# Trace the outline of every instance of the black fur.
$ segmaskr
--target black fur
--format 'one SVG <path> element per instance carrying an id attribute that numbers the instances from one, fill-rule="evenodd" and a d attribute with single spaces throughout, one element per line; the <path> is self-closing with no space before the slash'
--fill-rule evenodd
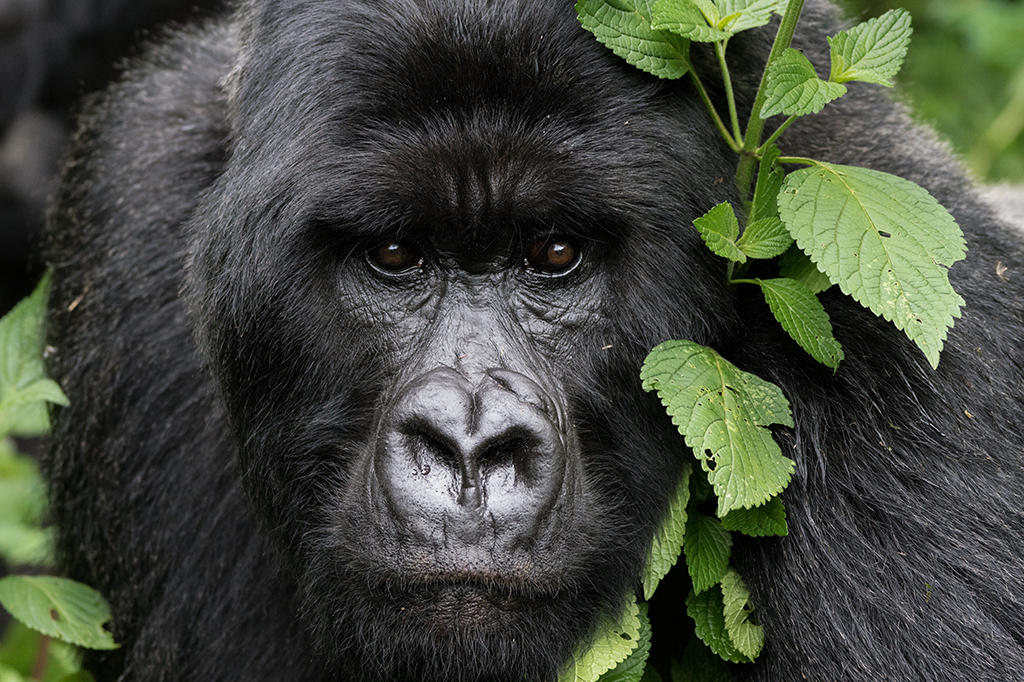
<path id="1" fill-rule="evenodd" d="M 571 2 L 451 0 L 271 1 L 246 3 L 233 19 L 168 37 L 85 113 L 51 216 L 49 258 L 56 267 L 50 334 L 53 372 L 69 395 L 46 463 L 63 567 L 110 598 L 120 651 L 88 658 L 100 680 L 550 680 L 600 616 L 632 590 L 686 453 L 673 425 L 637 379 L 643 355 L 662 339 L 685 338 L 713 346 L 740 366 L 780 385 L 792 403 L 797 428 L 776 434 L 798 469 L 786 494 L 789 537 L 738 541 L 732 559 L 748 582 L 769 642 L 757 664 L 732 667 L 737 680 L 1012 680 L 1024 669 L 1024 427 L 1021 420 L 1022 242 L 979 202 L 948 152 L 875 88 L 862 86 L 783 138 L 784 152 L 887 170 L 921 183 L 951 209 L 967 235 L 971 253 L 950 275 L 967 302 L 936 372 L 901 334 L 833 291 L 824 296 L 847 360 L 834 376 L 784 337 L 756 293 L 726 287 L 723 265 L 701 244 L 691 220 L 731 196 L 733 163 L 688 82 L 662 82 L 625 65 L 578 26 Z M 688 578 L 677 569 L 654 599 L 656 662 L 682 651 L 671 619 L 681 619 Z M 772 34 L 759 30 L 733 39 L 729 50 L 741 101 L 749 105 Z M 471 416 L 513 420 L 479 460 L 461 458 L 445 424 Z M 524 250 L 554 234 L 583 252 L 579 266 L 560 278 L 523 267 Z M 406 475 L 388 438 L 399 433 L 420 442 L 414 456 L 455 481 L 458 504 Z M 824 32 L 838 27 L 831 7 L 810 3 L 797 42 L 818 65 L 828 63 Z M 420 248 L 424 264 L 399 274 L 380 273 L 363 253 L 391 239 Z M 463 519 L 464 497 L 482 493 L 491 527 Z M 464 397 L 483 402 L 465 414 L 444 411 Z"/>

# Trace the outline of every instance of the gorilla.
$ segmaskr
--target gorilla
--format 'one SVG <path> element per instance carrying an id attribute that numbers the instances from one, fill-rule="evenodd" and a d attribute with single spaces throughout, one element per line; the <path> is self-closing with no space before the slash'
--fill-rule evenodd
<path id="1" fill-rule="evenodd" d="M 922 184 L 955 214 L 971 250 L 949 275 L 966 302 L 936 372 L 903 334 L 833 289 L 822 296 L 847 359 L 836 373 L 817 364 L 781 331 L 758 293 L 728 286 L 725 262 L 708 252 L 691 222 L 719 202 L 735 201 L 734 163 L 689 81 L 663 82 L 627 65 L 580 27 L 570 0 L 246 0 L 229 16 L 164 36 L 84 110 L 49 218 L 48 258 L 55 268 L 48 343 L 52 371 L 69 396 L 45 459 L 62 571 L 99 589 L 112 603 L 117 652 L 91 654 L 86 663 L 99 680 L 552 681 L 601 620 L 636 590 L 649 546 L 690 453 L 654 395 L 643 392 L 638 375 L 645 353 L 664 339 L 696 340 L 784 390 L 797 423 L 774 434 L 797 468 L 787 492 L 788 537 L 736 539 L 732 561 L 747 582 L 768 642 L 757 662 L 729 667 L 735 680 L 1010 680 L 1024 669 L 1024 239 L 982 203 L 946 147 L 875 86 L 864 85 L 786 131 L 783 153 L 885 170 Z M 686 568 L 671 573 L 652 601 L 654 663 L 664 676 L 686 643 Z M 748 112 L 774 32 L 769 28 L 738 34 L 729 45 L 740 106 Z M 795 43 L 818 65 L 828 64 L 826 37 L 842 25 L 834 6 L 809 0 Z M 697 46 L 695 68 L 712 73 L 716 58 Z"/>

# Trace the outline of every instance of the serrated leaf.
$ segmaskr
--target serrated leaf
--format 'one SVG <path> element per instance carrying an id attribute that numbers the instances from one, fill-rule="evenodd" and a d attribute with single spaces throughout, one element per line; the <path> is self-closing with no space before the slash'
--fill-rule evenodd
<path id="1" fill-rule="evenodd" d="M 698 594 L 692 590 L 686 600 L 688 614 L 694 621 L 696 635 L 716 654 L 723 659 L 736 663 L 744 663 L 752 661 L 737 648 L 726 630 L 722 592 L 718 585 Z"/>
<path id="2" fill-rule="evenodd" d="M 761 537 L 774 535 L 783 536 L 788 535 L 788 529 L 784 504 L 780 497 L 773 497 L 763 505 L 747 509 L 740 509 L 729 512 L 726 516 L 721 519 L 723 528 L 729 531 L 738 532 L 754 537 Z"/>
<path id="3" fill-rule="evenodd" d="M 744 263 L 748 257 L 737 247 L 735 241 L 739 234 L 739 223 L 731 204 L 724 202 L 716 206 L 693 222 L 707 246 L 715 254 L 735 262 Z"/>
<path id="4" fill-rule="evenodd" d="M 896 9 L 828 38 L 831 56 L 831 67 L 830 82 L 841 83 L 853 80 L 875 83 L 891 87 L 891 82 L 901 67 L 908 48 L 912 31 L 910 14 L 902 9 Z"/>
<path id="5" fill-rule="evenodd" d="M 799 247 L 793 245 L 780 258 L 778 262 L 780 275 L 803 283 L 812 293 L 817 294 L 822 292 L 831 287 L 832 283 L 829 279 Z"/>
<path id="6" fill-rule="evenodd" d="M 777 197 L 782 188 L 785 172 L 776 163 L 780 155 L 777 145 L 773 144 L 766 147 L 763 151 L 759 166 L 753 199 L 750 209 L 749 221 L 752 223 L 763 219 L 778 218 Z"/>
<path id="7" fill-rule="evenodd" d="M 660 0 L 652 7 L 652 25 L 657 30 L 668 31 L 689 39 L 700 42 L 712 42 L 729 38 L 732 33 L 712 27 L 699 7 L 690 0 Z"/>
<path id="8" fill-rule="evenodd" d="M 599 624 L 595 641 L 586 651 L 578 653 L 559 677 L 559 682 L 595 682 L 605 673 L 614 668 L 623 661 L 639 646 L 641 625 L 639 607 L 634 596 L 630 598 L 619 616 L 605 616 Z"/>
<path id="9" fill-rule="evenodd" d="M 758 506 L 782 491 L 789 482 L 795 463 L 782 455 L 767 426 L 771 424 L 793 425 L 788 403 L 779 388 L 737 368 L 712 350 L 688 341 L 668 341 L 655 348 L 646 358 L 641 374 L 645 390 L 656 390 L 667 410 L 706 471 L 718 498 L 718 517 L 725 516 L 730 510 Z"/>
<path id="10" fill-rule="evenodd" d="M 760 114 L 763 119 L 779 114 L 800 116 L 818 112 L 829 102 L 839 98 L 846 93 L 846 86 L 818 78 L 813 66 L 807 58 L 796 49 L 788 48 L 769 67 L 766 78 L 766 98 Z"/>
<path id="11" fill-rule="evenodd" d="M 711 42 L 727 39 L 739 32 L 767 24 L 773 13 L 782 14 L 786 0 L 659 0 L 654 6 L 652 16 L 656 28 L 668 30 L 696 41 Z"/>
<path id="12" fill-rule="evenodd" d="M 732 682 L 732 676 L 728 666 L 724 660 L 716 655 L 711 650 L 700 638 L 694 635 L 689 640 L 680 659 L 672 661 L 671 670 L 671 682 Z"/>
<path id="13" fill-rule="evenodd" d="M 961 230 L 947 211 L 920 186 L 901 178 L 874 170 L 816 162 L 814 166 L 788 174 L 779 201 L 780 215 L 801 248 L 842 291 L 898 327 L 921 348 L 933 368 L 937 366 L 941 349 L 954 317 L 959 317 L 963 300 L 949 284 L 947 267 L 965 257 L 966 245 Z"/>
<path id="14" fill-rule="evenodd" d="M 686 74 L 691 68 L 689 57 L 689 40 L 668 32 L 655 30 L 652 26 L 648 0 L 577 0 L 575 6 L 581 26 L 593 33 L 598 40 L 632 65 L 661 78 L 676 79 Z"/>
<path id="15" fill-rule="evenodd" d="M 759 656 L 765 640 L 763 627 L 750 621 L 754 609 L 750 601 L 749 589 L 737 571 L 730 567 L 721 580 L 721 587 L 725 628 L 733 644 L 741 654 L 752 660 Z"/>
<path id="16" fill-rule="evenodd" d="M 841 345 L 834 337 L 828 314 L 816 296 L 801 282 L 786 278 L 757 280 L 773 314 L 782 327 L 795 341 L 817 361 L 835 370 L 844 357 Z"/>
<path id="17" fill-rule="evenodd" d="M 720 520 L 700 513 L 690 514 L 686 524 L 686 535 L 683 547 L 694 590 L 700 593 L 717 584 L 725 573 L 731 556 L 732 538 L 731 533 L 723 528 Z"/>
<path id="18" fill-rule="evenodd" d="M 642 578 L 645 599 L 650 601 L 659 582 L 677 562 L 686 536 L 687 506 L 690 499 L 690 479 L 693 467 L 685 461 L 679 482 L 665 518 L 654 536 Z"/>
<path id="19" fill-rule="evenodd" d="M 601 675 L 598 682 L 640 682 L 644 677 L 651 646 L 651 629 L 647 614 L 648 605 L 644 603 L 638 605 L 639 609 L 638 617 L 640 622 L 639 637 L 637 645 L 625 660 L 619 663 L 611 670 Z"/>
<path id="20" fill-rule="evenodd" d="M 37 435 L 48 426 L 44 400 L 66 405 L 68 401 L 56 384 L 45 377 L 41 354 L 43 329 L 49 286 L 49 274 L 43 278 L 32 294 L 20 302 L 0 320 L 0 438 L 12 432 L 22 435 Z"/>
<path id="21" fill-rule="evenodd" d="M 794 241 L 781 219 L 776 217 L 754 221 L 747 226 L 737 243 L 737 247 L 750 258 L 757 259 L 769 259 L 780 255 L 786 251 Z"/>
<path id="22" fill-rule="evenodd" d="M 96 590 L 75 581 L 51 576 L 8 576 L 0 580 L 0 603 L 16 618 L 26 625 L 42 633 L 85 648 L 106 650 L 118 648 L 111 635 L 101 626 L 111 619 L 110 609 L 103 597 Z"/>

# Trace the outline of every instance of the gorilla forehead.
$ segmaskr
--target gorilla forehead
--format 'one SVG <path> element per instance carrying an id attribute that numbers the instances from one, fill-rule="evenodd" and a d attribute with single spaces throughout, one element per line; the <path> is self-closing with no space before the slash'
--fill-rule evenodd
<path id="1" fill-rule="evenodd" d="M 274 169 L 291 188 L 284 201 L 304 199 L 320 219 L 343 224 L 353 235 L 365 229 L 391 231 L 412 225 L 447 225 L 487 240 L 484 229 L 507 233 L 510 227 L 550 225 L 558 214 L 560 232 L 585 233 L 597 225 L 614 230 L 617 216 L 636 215 L 648 196 L 672 196 L 666 184 L 680 175 L 662 171 L 691 134 L 678 115 L 679 99 L 665 96 L 661 84 L 642 79 L 626 65 L 608 64 L 600 47 L 580 29 L 570 5 L 554 13 L 533 0 L 491 4 L 453 2 L 420 4 L 391 0 L 379 3 L 289 4 L 287 18 L 277 15 L 276 4 L 250 13 L 242 30 L 252 54 L 234 74 L 235 150 L 242 168 Z M 545 25 L 527 19 L 534 16 L 547 17 Z"/>

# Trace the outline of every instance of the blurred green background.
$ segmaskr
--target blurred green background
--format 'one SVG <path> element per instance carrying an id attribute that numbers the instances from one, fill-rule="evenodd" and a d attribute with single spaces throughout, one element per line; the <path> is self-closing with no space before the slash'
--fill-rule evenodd
<path id="1" fill-rule="evenodd" d="M 906 60 L 898 79 L 901 91 L 899 97 L 911 105 L 917 118 L 938 128 L 981 181 L 1024 183 L 1024 2 L 1016 0 L 841 0 L 852 19 L 867 19 L 896 7 L 906 8 L 913 17 L 914 34 Z"/>

